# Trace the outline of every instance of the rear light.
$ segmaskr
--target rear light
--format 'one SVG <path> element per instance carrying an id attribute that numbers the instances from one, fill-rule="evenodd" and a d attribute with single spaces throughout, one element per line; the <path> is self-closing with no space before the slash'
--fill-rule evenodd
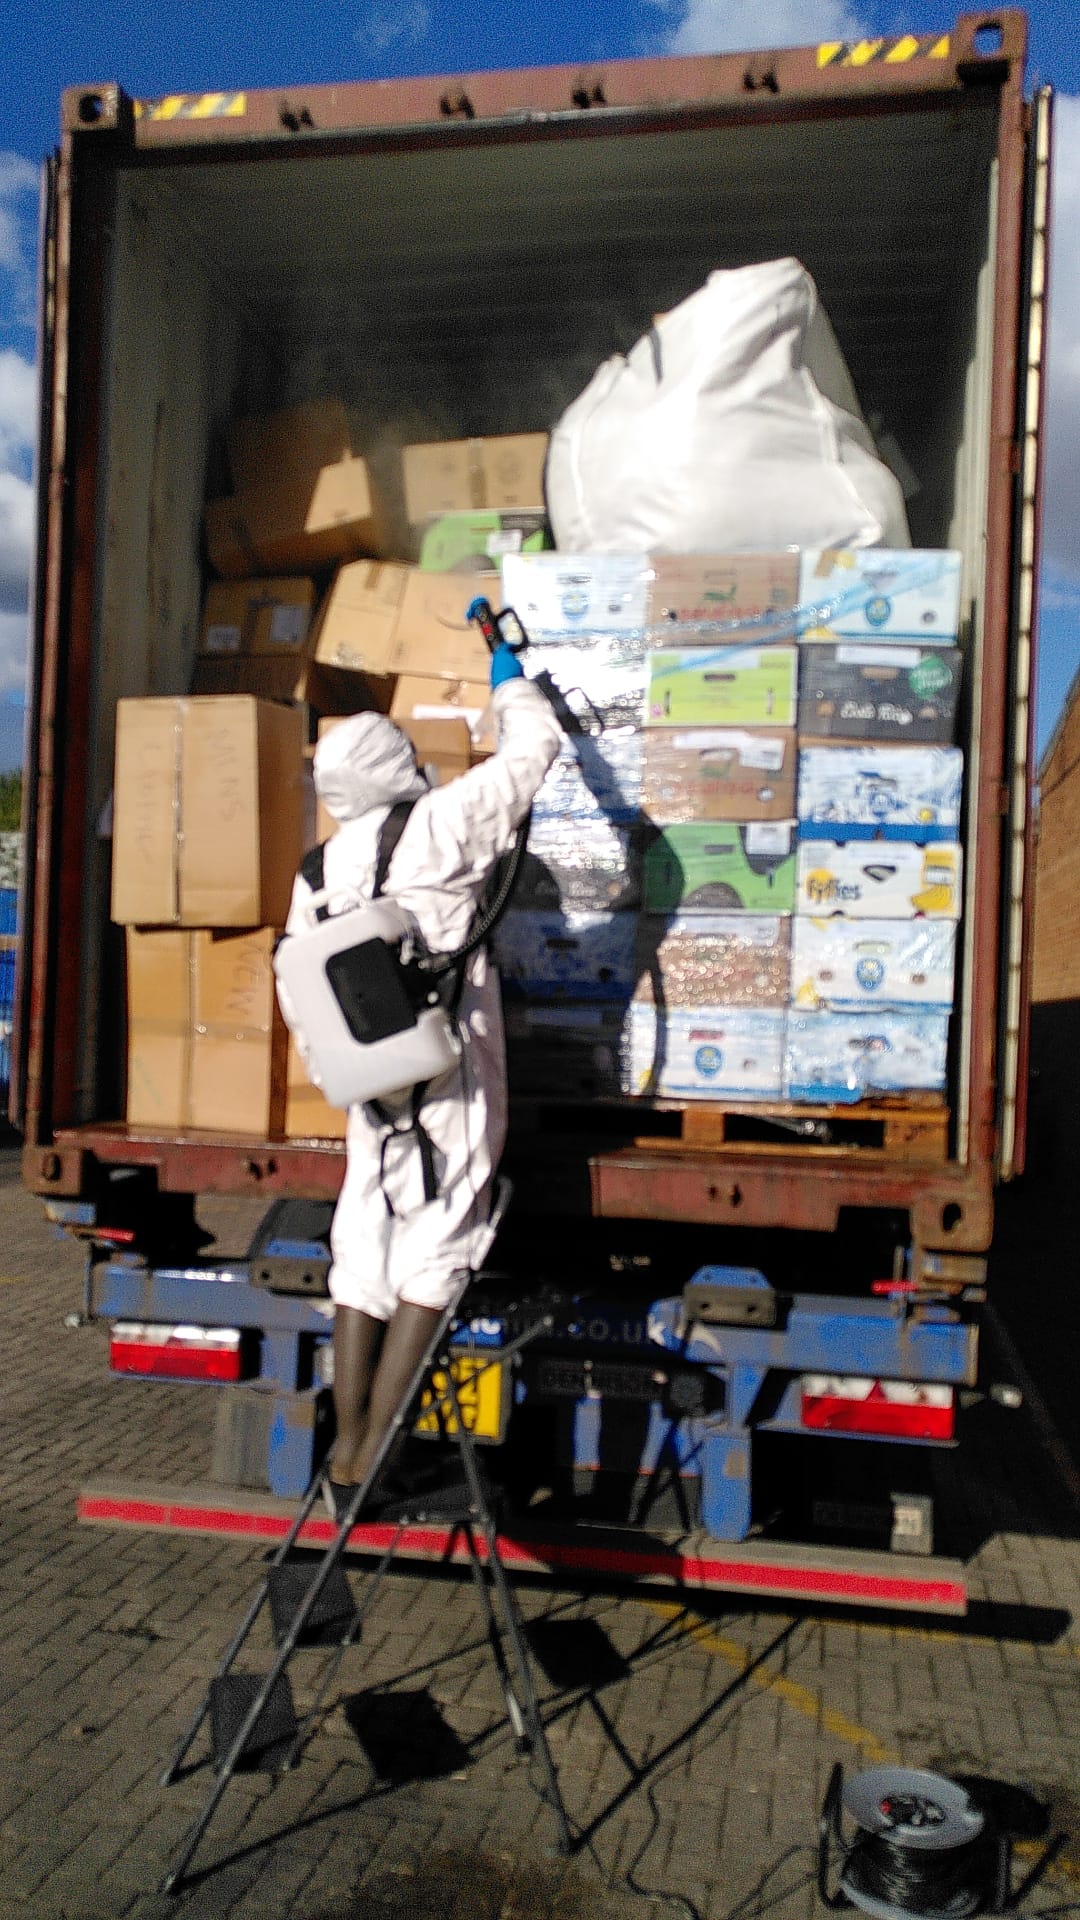
<path id="1" fill-rule="evenodd" d="M 241 1333 L 234 1329 L 209 1329 L 188 1325 L 156 1325 L 141 1323 L 115 1322 L 110 1332 L 110 1366 L 113 1371 L 131 1375 L 199 1381 L 237 1381 L 242 1375 Z"/>
<path id="2" fill-rule="evenodd" d="M 803 1375 L 801 1413 L 803 1427 L 815 1430 L 859 1433 L 911 1439 L 951 1440 L 954 1433 L 954 1393 L 950 1386 L 843 1376 Z"/>

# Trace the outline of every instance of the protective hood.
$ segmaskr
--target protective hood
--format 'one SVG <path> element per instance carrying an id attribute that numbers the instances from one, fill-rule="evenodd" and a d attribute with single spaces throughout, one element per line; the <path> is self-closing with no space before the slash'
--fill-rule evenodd
<path id="1" fill-rule="evenodd" d="M 357 819 L 371 810 L 418 797 L 428 790 L 428 783 L 418 769 L 411 744 L 399 728 L 381 714 L 361 713 L 341 720 L 323 736 L 316 747 L 313 766 L 315 791 L 328 812 L 339 823 Z"/>

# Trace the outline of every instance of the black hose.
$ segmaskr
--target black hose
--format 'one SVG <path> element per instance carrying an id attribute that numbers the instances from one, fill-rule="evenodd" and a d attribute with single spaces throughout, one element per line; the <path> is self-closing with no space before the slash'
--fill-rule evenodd
<path id="1" fill-rule="evenodd" d="M 916 1848 L 883 1834 L 861 1834 L 847 1852 L 843 1875 L 843 1888 L 858 1905 L 860 1895 L 912 1915 L 947 1914 L 958 1918 L 995 1909 L 998 1884 L 1000 1851 L 997 1837 L 988 1822 L 979 1834 L 951 1848 Z"/>

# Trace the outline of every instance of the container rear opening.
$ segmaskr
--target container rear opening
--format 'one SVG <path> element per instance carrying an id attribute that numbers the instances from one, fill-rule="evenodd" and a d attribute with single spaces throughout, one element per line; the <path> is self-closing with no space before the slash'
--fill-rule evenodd
<path id="1" fill-rule="evenodd" d="M 505 141 L 468 128 L 423 147 L 328 153 L 296 146 L 250 159 L 158 157 L 118 173 L 109 265 L 90 805 L 94 824 L 110 792 L 116 698 L 187 689 L 207 572 L 199 532 L 203 499 L 228 490 L 223 428 L 231 415 L 336 393 L 350 406 L 356 445 L 388 488 L 396 486 L 397 448 L 409 441 L 547 428 L 608 355 L 631 346 L 655 315 L 694 291 L 713 269 L 793 254 L 812 271 L 870 421 L 908 483 L 912 542 L 964 551 L 969 688 L 980 669 L 979 585 L 987 481 L 997 100 L 990 88 L 910 107 L 764 124 L 688 124 L 654 132 L 534 129 Z M 85 991 L 77 1123 L 117 1112 L 115 1029 L 103 1030 L 109 848 L 92 834 L 83 941 Z M 968 1020 L 959 1017 L 954 1076 L 961 1144 Z M 965 720 L 971 792 L 977 745 Z"/>

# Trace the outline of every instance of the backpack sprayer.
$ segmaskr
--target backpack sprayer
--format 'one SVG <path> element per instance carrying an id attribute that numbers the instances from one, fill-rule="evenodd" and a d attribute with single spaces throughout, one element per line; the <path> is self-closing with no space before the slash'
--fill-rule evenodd
<path id="1" fill-rule="evenodd" d="M 390 861 L 414 803 L 404 801 L 391 810 L 382 828 L 371 898 L 332 914 L 324 882 L 322 846 L 307 856 L 300 871 L 313 890 L 303 909 L 303 924 L 278 942 L 273 961 L 281 1011 L 302 1055 L 309 1077 L 332 1106 L 349 1107 L 416 1089 L 450 1069 L 462 1054 L 456 1019 L 468 958 L 486 941 L 509 904 L 526 851 L 529 816 L 519 826 L 511 852 L 499 864 L 462 946 L 450 954 L 429 954 L 412 918 L 391 899 L 382 897 Z M 501 643 L 519 653 L 529 638 L 512 608 L 496 614 L 485 598 L 471 601 L 466 618 L 478 626 L 492 654 Z"/>

